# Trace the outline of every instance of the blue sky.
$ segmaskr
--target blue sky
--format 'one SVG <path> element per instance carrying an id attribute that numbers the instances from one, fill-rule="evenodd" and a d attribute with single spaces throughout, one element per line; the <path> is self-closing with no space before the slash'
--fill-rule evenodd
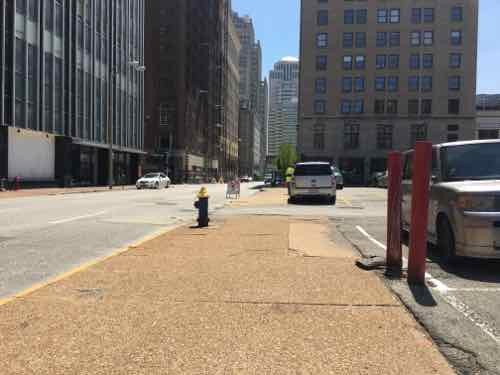
<path id="1" fill-rule="evenodd" d="M 247 14 L 253 18 L 257 36 L 261 41 L 263 49 L 263 74 L 266 75 L 276 61 L 285 56 L 299 56 L 299 6 L 300 0 L 233 0 L 233 9 L 242 15 Z M 480 0 L 480 14 L 478 64 L 478 93 L 500 93 L 500 44 L 500 0 Z"/>

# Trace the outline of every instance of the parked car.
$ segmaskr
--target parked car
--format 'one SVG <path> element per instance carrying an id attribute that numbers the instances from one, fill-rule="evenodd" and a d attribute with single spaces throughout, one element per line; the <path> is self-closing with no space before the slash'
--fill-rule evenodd
<path id="1" fill-rule="evenodd" d="M 266 173 L 264 176 L 264 184 L 267 185 L 271 185 L 273 180 L 273 173 Z"/>
<path id="2" fill-rule="evenodd" d="M 340 170 L 337 166 L 332 166 L 332 168 L 335 178 L 336 182 L 337 190 L 342 190 L 344 187 L 344 181 L 343 176 Z"/>
<path id="3" fill-rule="evenodd" d="M 377 181 L 377 187 L 382 188 L 388 188 L 388 171 L 386 171 L 378 176 Z"/>
<path id="4" fill-rule="evenodd" d="M 336 202 L 336 179 L 332 168 L 329 163 L 321 162 L 309 162 L 305 163 L 300 163 L 296 164 L 290 191 L 290 202 L 293 203 L 300 198 L 319 197 L 327 198 L 330 203 L 334 205 Z"/>
<path id="5" fill-rule="evenodd" d="M 171 183 L 170 178 L 163 173 L 149 173 L 137 180 L 136 185 L 137 189 L 152 188 L 156 189 L 165 188 L 169 188 Z"/>
<path id="6" fill-rule="evenodd" d="M 436 245 L 444 261 L 451 261 L 457 256 L 481 258 L 500 258 L 500 140 L 487 140 L 439 144 L 433 147 L 433 151 L 428 230 L 430 242 Z M 403 231 L 409 231 L 411 222 L 411 204 L 413 157 L 413 151 L 409 151 L 405 155 L 403 178 Z"/>
<path id="7" fill-rule="evenodd" d="M 368 183 L 369 186 L 374 187 L 378 187 L 379 182 L 379 178 L 384 175 L 384 172 L 375 172 L 370 175 L 370 179 Z"/>
<path id="8" fill-rule="evenodd" d="M 246 175 L 244 177 L 243 175 L 240 179 L 240 182 L 246 183 L 254 181 L 253 180 L 253 178 Z"/>

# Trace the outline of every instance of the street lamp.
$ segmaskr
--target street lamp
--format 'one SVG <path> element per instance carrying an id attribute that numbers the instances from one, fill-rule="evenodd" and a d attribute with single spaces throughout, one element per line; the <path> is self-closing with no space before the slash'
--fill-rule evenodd
<path id="1" fill-rule="evenodd" d="M 114 182 L 114 177 L 113 152 L 113 137 L 111 115 L 111 107 L 113 103 L 111 96 L 111 92 L 113 88 L 112 83 L 116 82 L 116 76 L 118 73 L 116 65 L 113 70 L 110 78 L 108 84 L 108 139 L 109 145 L 108 164 L 109 162 L 108 171 L 108 185 L 110 190 L 114 189 L 113 188 Z M 130 60 L 127 64 L 132 67 L 133 67 L 136 72 L 145 72 L 147 68 L 143 65 L 140 65 L 140 62 L 137 60 Z M 114 107 L 113 112 L 114 114 Z"/>

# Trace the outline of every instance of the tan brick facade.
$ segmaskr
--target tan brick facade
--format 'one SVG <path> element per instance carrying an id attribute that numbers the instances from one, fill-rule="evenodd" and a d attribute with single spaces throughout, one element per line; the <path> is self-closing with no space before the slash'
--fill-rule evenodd
<path id="1" fill-rule="evenodd" d="M 301 52 L 299 126 L 299 152 L 303 159 L 324 159 L 336 162 L 347 173 L 347 180 L 356 183 L 366 182 L 371 173 L 385 169 L 385 160 L 389 150 L 407 150 L 414 144 L 416 126 L 425 129 L 417 138 L 430 140 L 435 143 L 458 139 L 462 140 L 475 138 L 475 106 L 478 10 L 477 0 L 424 0 L 402 1 L 395 0 L 353 1 L 341 1 L 301 0 Z M 459 99 L 458 113 L 449 113 L 449 100 Z M 375 100 L 385 101 L 382 113 L 375 113 Z M 384 90 L 376 90 L 376 77 L 385 78 Z M 388 101 L 397 101 L 397 111 L 388 114 Z M 410 112 L 411 100 L 418 100 L 418 113 Z M 452 35 L 456 31 L 462 32 L 453 36 L 462 40 L 459 45 L 452 45 Z M 418 81 L 418 88 L 411 91 L 410 78 Z M 356 59 L 364 55 L 364 64 L 356 65 Z M 456 68 L 450 63 L 458 57 L 460 64 Z M 458 77 L 460 87 L 454 87 L 454 77 Z M 320 55 L 323 60 L 323 67 L 316 61 Z M 322 48 L 320 43 L 327 38 L 327 45 Z M 352 69 L 349 69 L 349 56 L 352 56 Z M 350 38 L 352 32 L 352 47 L 348 47 Z M 356 92 L 356 82 L 360 90 Z M 392 85 L 389 91 L 389 79 Z"/>

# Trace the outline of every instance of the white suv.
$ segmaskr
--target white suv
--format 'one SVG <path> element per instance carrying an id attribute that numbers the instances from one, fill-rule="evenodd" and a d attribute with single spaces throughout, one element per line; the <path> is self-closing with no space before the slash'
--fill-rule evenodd
<path id="1" fill-rule="evenodd" d="M 292 203 L 296 202 L 298 198 L 317 197 L 326 197 L 330 203 L 334 205 L 336 202 L 336 181 L 335 176 L 330 164 L 325 162 L 308 162 L 306 163 L 300 163 L 296 164 L 293 178 L 290 189 L 290 202 Z"/>

